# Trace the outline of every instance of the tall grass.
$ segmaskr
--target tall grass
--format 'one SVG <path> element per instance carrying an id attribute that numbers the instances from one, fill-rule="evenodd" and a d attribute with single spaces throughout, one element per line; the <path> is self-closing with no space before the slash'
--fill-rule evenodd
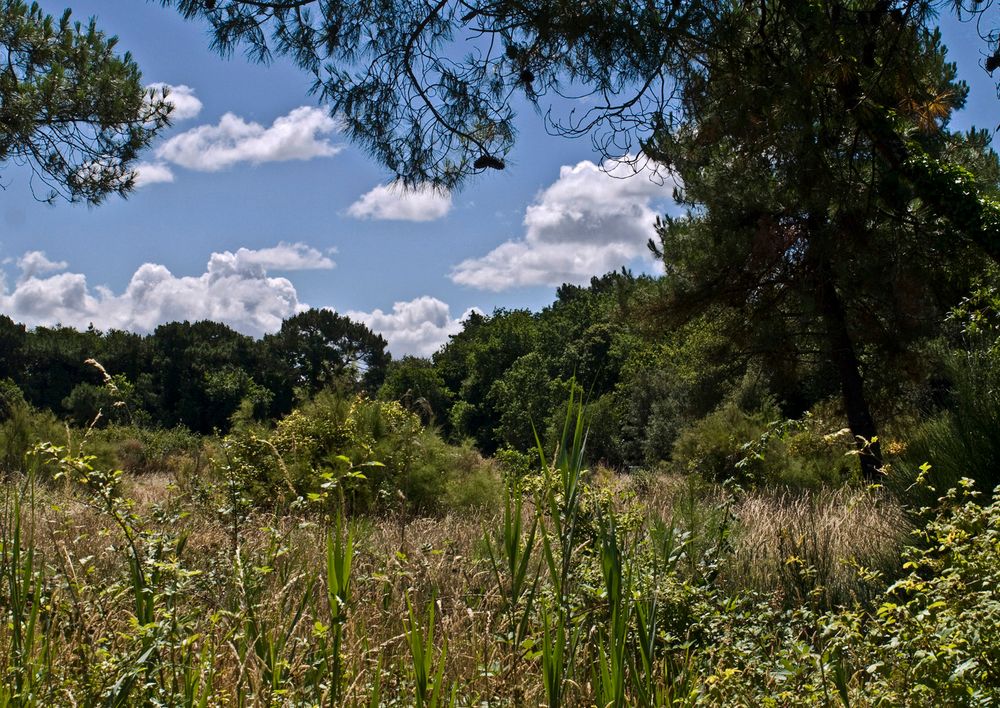
<path id="1" fill-rule="evenodd" d="M 540 453 L 536 472 L 510 485 L 500 508 L 407 521 L 402 535 L 397 517 L 346 517 L 343 502 L 272 512 L 233 503 L 223 470 L 212 497 L 198 502 L 183 488 L 147 475 L 133 480 L 55 445 L 40 449 L 63 473 L 64 482 L 42 485 L 29 475 L 4 488 L 0 532 L 0 601 L 7 619 L 0 627 L 0 705 L 216 705 L 623 706 L 871 703 L 875 688 L 915 705 L 932 704 L 906 692 L 904 682 L 931 670 L 893 652 L 892 639 L 916 647 L 923 640 L 907 613 L 906 581 L 887 591 L 907 529 L 893 500 L 863 490 L 803 495 L 755 493 L 734 498 L 725 488 L 660 478 L 633 480 L 596 475 L 582 466 L 586 427 L 577 401 L 567 410 L 564 443 L 552 458 Z M 950 593 L 958 627 L 975 626 L 964 612 L 988 621 L 996 587 L 981 583 L 976 602 L 961 607 Z M 979 637 L 963 634 L 953 654 L 986 663 L 997 645 L 985 631 Z M 942 526 L 934 546 L 975 538 L 969 528 L 997 534 L 995 518 L 970 512 L 963 532 L 950 539 Z M 985 546 L 974 568 L 994 567 Z M 973 588 L 976 575 L 966 567 L 961 582 Z M 978 686 L 984 702 L 997 692 L 985 684 Z M 143 488 L 139 503 L 125 493 Z M 930 564 L 917 570 L 925 583 Z M 937 585 L 920 591 L 932 599 Z"/>

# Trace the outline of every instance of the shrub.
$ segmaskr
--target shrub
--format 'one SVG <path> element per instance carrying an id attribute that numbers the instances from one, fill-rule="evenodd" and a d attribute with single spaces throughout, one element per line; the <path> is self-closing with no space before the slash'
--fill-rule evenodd
<path id="1" fill-rule="evenodd" d="M 200 459 L 203 455 L 203 437 L 183 427 L 165 429 L 126 425 L 113 425 L 99 430 L 92 431 L 89 437 L 91 445 L 99 444 L 108 446 L 113 457 L 111 464 L 133 475 L 172 471 L 185 464 L 187 460 Z"/>
<path id="2" fill-rule="evenodd" d="M 6 421 L 15 409 L 27 406 L 23 392 L 10 378 L 5 379 L 0 379 L 0 421 Z"/>
<path id="3" fill-rule="evenodd" d="M 493 459 L 498 466 L 504 481 L 509 487 L 518 487 L 524 479 L 537 470 L 539 462 L 537 453 L 529 453 L 521 452 L 512 448 L 507 447 L 501 449 L 496 452 Z"/>
<path id="4" fill-rule="evenodd" d="M 1000 354 L 985 349 L 960 353 L 951 353 L 945 356 L 945 371 L 952 384 L 949 404 L 946 409 L 918 426 L 908 447 L 907 462 L 892 481 L 894 488 L 903 494 L 910 488 L 927 490 L 913 501 L 919 505 L 931 503 L 938 494 L 957 485 L 960 479 L 967 477 L 975 480 L 977 489 L 984 494 L 991 493 L 1000 482 Z M 912 486 L 921 465 L 926 462 L 932 465 L 926 480 L 930 488 Z"/>
<path id="5" fill-rule="evenodd" d="M 889 705 L 996 705 L 1000 698 L 1000 501 L 983 506 L 976 501 L 973 480 L 964 479 L 946 495 L 943 510 L 918 535 L 918 544 L 905 551 L 904 562 L 910 573 L 889 587 L 870 627 L 845 622 L 845 618 L 831 617 L 828 622 L 840 635 L 846 653 L 860 645 L 854 665 L 869 667 L 867 691 Z"/>
<path id="6" fill-rule="evenodd" d="M 835 417 L 820 406 L 821 415 L 808 414 L 800 420 L 782 420 L 776 406 L 767 405 L 752 413 L 748 413 L 734 403 L 727 403 L 683 432 L 674 447 L 673 468 L 681 473 L 698 472 L 710 481 L 719 482 L 733 480 L 745 487 L 768 486 L 808 489 L 839 485 L 857 476 L 857 464 L 851 432 Z"/>
<path id="7" fill-rule="evenodd" d="M 438 513 L 454 505 L 465 507 L 489 503 L 498 497 L 498 474 L 469 448 L 446 445 L 434 431 L 422 428 L 419 417 L 395 401 L 373 400 L 361 396 L 348 398 L 325 391 L 278 422 L 272 432 L 257 427 L 238 431 L 226 437 L 229 473 L 237 475 L 246 495 L 259 504 L 270 503 L 278 496 L 290 494 L 317 501 L 343 499 L 353 512 L 368 512 L 403 507 L 409 512 Z"/>
<path id="8" fill-rule="evenodd" d="M 759 440 L 770 422 L 778 419 L 780 414 L 773 406 L 753 413 L 746 413 L 733 403 L 727 403 L 683 431 L 678 438 L 673 448 L 673 465 L 676 470 L 683 473 L 697 472 L 710 481 L 721 482 L 731 478 L 746 481 L 763 477 L 763 466 L 756 461 L 751 465 L 737 466 L 747 455 L 745 447 L 748 442 Z M 760 452 L 761 461 L 776 451 L 776 443 L 768 442 Z"/>
<path id="9" fill-rule="evenodd" d="M 67 435 L 66 427 L 49 411 L 38 411 L 15 397 L 13 404 L 8 409 L 6 415 L 0 424 L 0 471 L 7 473 L 25 470 L 25 456 L 39 440 L 65 440 Z"/>

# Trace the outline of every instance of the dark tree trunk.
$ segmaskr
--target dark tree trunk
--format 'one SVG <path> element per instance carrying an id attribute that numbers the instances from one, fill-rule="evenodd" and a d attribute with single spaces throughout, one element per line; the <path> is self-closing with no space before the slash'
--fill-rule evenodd
<path id="1" fill-rule="evenodd" d="M 819 306 L 827 327 L 831 356 L 840 377 L 841 390 L 849 426 L 859 450 L 862 475 L 866 481 L 876 481 L 881 475 L 882 459 L 877 430 L 864 390 L 864 384 L 856 351 L 848 330 L 844 306 L 833 282 L 829 268 L 823 268 L 820 274 L 819 293 Z"/>

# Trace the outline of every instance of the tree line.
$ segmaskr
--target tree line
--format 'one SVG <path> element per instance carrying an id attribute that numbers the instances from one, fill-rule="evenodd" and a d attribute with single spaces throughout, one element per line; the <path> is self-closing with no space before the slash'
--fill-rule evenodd
<path id="1" fill-rule="evenodd" d="M 328 310 L 311 309 L 285 320 L 278 332 L 256 340 L 223 324 L 209 321 L 164 323 L 147 336 L 120 330 L 101 332 L 92 327 L 84 331 L 62 326 L 29 329 L 0 314 L 0 380 L 7 379 L 21 391 L 26 402 L 38 408 L 51 411 L 79 425 L 88 425 L 101 413 L 103 423 L 112 422 L 164 427 L 184 426 L 198 433 L 226 432 L 238 411 L 256 420 L 273 419 L 291 411 L 295 402 L 331 385 L 354 391 L 375 391 L 382 382 L 390 357 L 385 340 L 361 324 Z"/>
<path id="2" fill-rule="evenodd" d="M 389 356 L 386 341 L 363 325 L 328 310 L 308 310 L 285 321 L 278 332 L 256 340 L 215 322 L 165 323 L 149 334 L 50 327 L 27 328 L 0 316 L 0 379 L 8 379 L 3 396 L 15 395 L 78 426 L 114 423 L 163 428 L 182 426 L 198 433 L 227 433 L 236 422 L 273 423 L 320 392 L 397 401 L 452 443 L 470 442 L 487 456 L 507 449 L 526 454 L 540 442 L 548 449 L 558 442 L 567 398 L 577 389 L 587 404 L 589 459 L 618 469 L 651 468 L 672 459 L 685 434 L 711 438 L 704 425 L 725 410 L 723 437 L 748 437 L 723 443 L 729 456 L 775 421 L 797 419 L 820 408 L 831 431 L 847 426 L 848 420 L 834 360 L 820 347 L 808 348 L 809 310 L 797 322 L 787 315 L 764 333 L 746 329 L 749 321 L 739 303 L 719 302 L 696 314 L 662 311 L 676 286 L 669 277 L 636 276 L 624 270 L 593 278 L 587 286 L 561 285 L 552 303 L 539 311 L 499 309 L 490 314 L 472 313 L 458 333 L 429 358 Z M 967 334 L 946 317 L 955 305 L 980 313 L 961 293 L 973 283 L 961 270 L 951 294 L 909 304 L 918 327 L 890 332 L 866 345 L 861 354 L 869 382 L 865 394 L 875 416 L 894 423 L 904 417 L 931 419 L 949 405 L 950 379 L 942 367 Z M 974 271 L 980 282 L 991 282 L 989 269 Z M 732 473 L 736 458 L 720 461 L 726 473 Z"/>

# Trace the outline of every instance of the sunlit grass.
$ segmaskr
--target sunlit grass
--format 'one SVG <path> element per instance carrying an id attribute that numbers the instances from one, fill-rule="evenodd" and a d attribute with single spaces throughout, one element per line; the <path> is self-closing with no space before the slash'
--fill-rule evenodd
<path id="1" fill-rule="evenodd" d="M 73 484 L 39 482 L 31 476 L 9 480 L 4 491 L 0 593 L 7 620 L 0 628 L 2 705 L 548 705 L 744 705 L 770 695 L 780 704 L 828 705 L 843 693 L 855 704 L 867 705 L 866 691 L 880 676 L 852 663 L 881 656 L 886 625 L 865 634 L 884 602 L 908 532 L 900 508 L 889 497 L 865 489 L 805 494 L 733 494 L 725 488 L 665 476 L 642 480 L 588 473 L 576 448 L 584 440 L 571 414 L 565 447 L 540 475 L 511 484 L 501 506 L 427 518 L 395 515 L 350 518 L 305 504 L 275 513 L 226 505 L 225 484 L 202 502 L 164 475 L 130 478 L 98 469 L 58 448 L 46 449 Z"/>

